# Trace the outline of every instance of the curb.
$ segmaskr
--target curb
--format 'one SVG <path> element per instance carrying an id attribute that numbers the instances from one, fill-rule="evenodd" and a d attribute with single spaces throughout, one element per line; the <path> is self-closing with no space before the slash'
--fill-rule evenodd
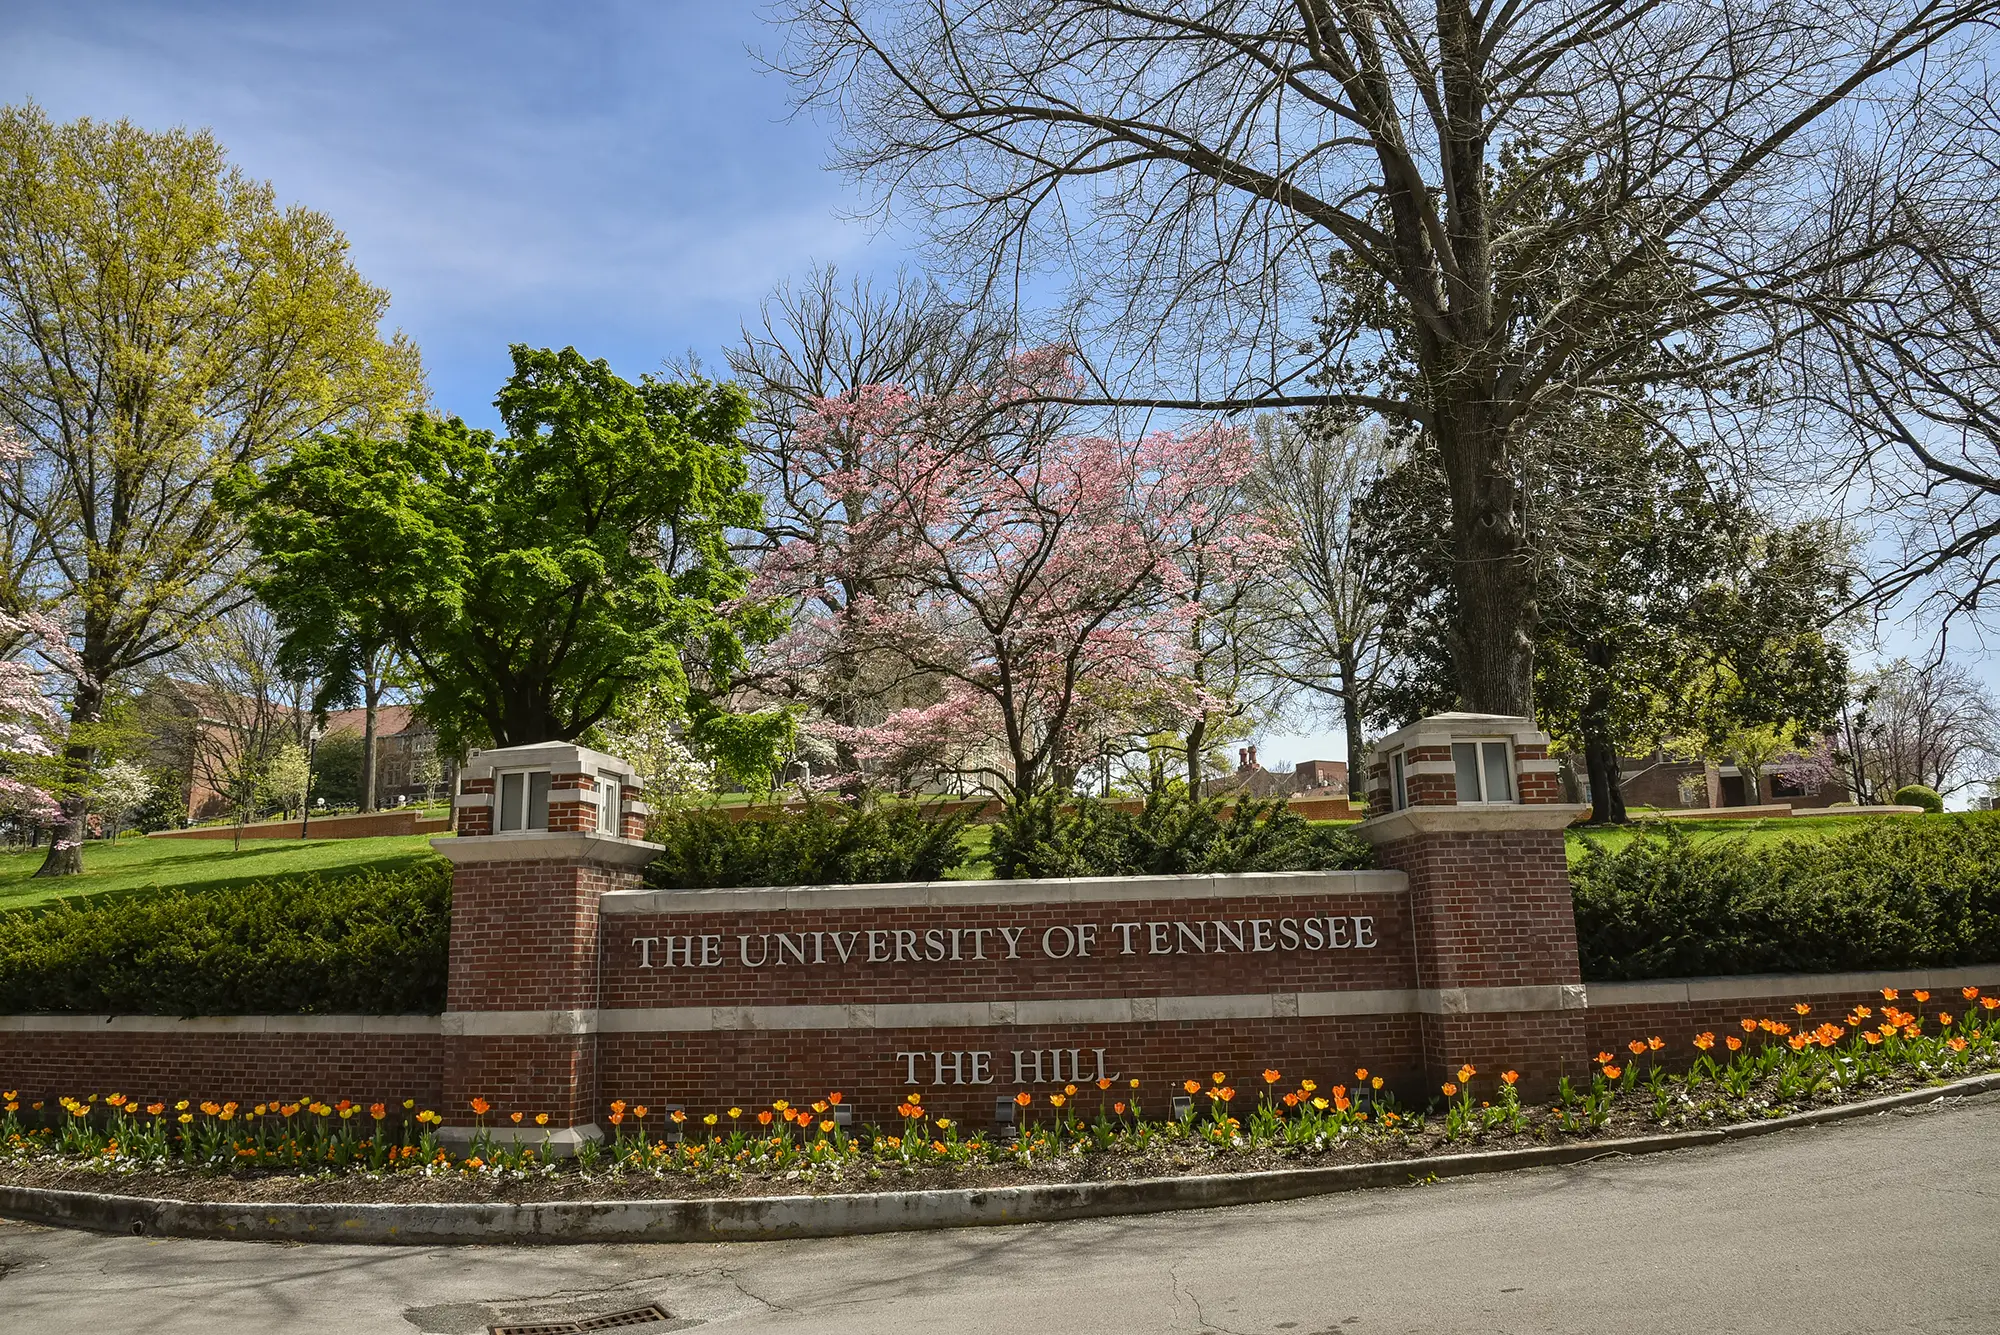
<path id="1" fill-rule="evenodd" d="M 744 1198 L 507 1204 L 388 1204 L 195 1202 L 0 1185 L 0 1216 L 91 1231 L 228 1240 L 426 1245 L 449 1243 L 587 1243 L 755 1241 L 1045 1222 L 1273 1202 L 1347 1191 L 1405 1185 L 1416 1179 L 1455 1177 L 1579 1163 L 1616 1155 L 1630 1157 L 1710 1145 L 2000 1089 L 2000 1071 L 1936 1087 L 1724 1128 L 1516 1150 L 1446 1155 L 1379 1163 L 1248 1173 L 993 1188 Z"/>

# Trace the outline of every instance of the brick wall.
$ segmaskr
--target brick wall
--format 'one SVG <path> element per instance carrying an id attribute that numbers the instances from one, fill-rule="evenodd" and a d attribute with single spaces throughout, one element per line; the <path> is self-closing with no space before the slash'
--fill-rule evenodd
<path id="1" fill-rule="evenodd" d="M 0 1031 L 0 1088 L 17 1089 L 26 1102 L 118 1092 L 148 1100 L 209 1099 L 250 1103 L 309 1095 L 332 1101 L 345 1097 L 359 1102 L 416 1100 L 421 1108 L 440 1105 L 446 1045 L 438 1034 L 294 1033 L 161 1033 L 66 1031 Z"/>
<path id="2" fill-rule="evenodd" d="M 992 1121 L 996 1101 L 1024 1090 L 1034 1096 L 1035 1116 L 1048 1116 L 1047 1096 L 1071 1082 L 1079 1086 L 1078 1106 L 1088 1117 L 1102 1102 L 1137 1097 L 1147 1115 L 1167 1115 L 1186 1078 L 1207 1082 L 1215 1071 L 1223 1071 L 1236 1091 L 1238 1112 L 1252 1107 L 1266 1088 L 1260 1074 L 1267 1066 L 1279 1070 L 1291 1089 L 1303 1078 L 1350 1085 L 1357 1065 L 1407 1086 L 1419 1062 L 1419 1027 L 1413 1015 L 1390 1015 L 1136 1024 L 998 1028 L 754 1031 L 689 1034 L 603 1034 L 598 1041 L 602 1098 L 684 1106 L 697 1113 L 742 1106 L 753 1113 L 781 1097 L 800 1104 L 840 1090 L 859 1122 L 895 1123 L 894 1105 L 913 1088 L 922 1094 L 925 1106 L 980 1130 Z M 1013 1052 L 1043 1052 L 1043 1075 L 1053 1075 L 1054 1052 L 1079 1052 L 1083 1078 L 1071 1079 L 1064 1056 L 1065 1080 L 1015 1080 Z M 965 1054 L 992 1053 L 991 1084 L 951 1083 L 948 1054 L 943 1085 L 932 1053 Z M 1092 1082 L 1099 1047 L 1115 1087 L 1101 1094 Z M 907 1083 L 908 1063 L 898 1053 L 919 1053 L 916 1084 Z M 961 1058 L 960 1075 L 970 1076 L 970 1062 Z"/>
<path id="3" fill-rule="evenodd" d="M 1847 1015 L 1857 1006 L 1867 1006 L 1875 1013 L 1871 1020 L 1877 1024 L 1884 1004 L 1880 986 L 1895 986 L 1901 997 L 1891 1004 L 1908 1011 L 1921 1012 L 1934 1031 L 1939 1010 L 1961 1017 L 1969 1007 L 1959 988 L 1968 982 L 1990 995 L 2000 989 L 2000 965 L 1949 971 L 1953 980 L 1929 988 L 1929 1002 L 1916 1002 L 1911 978 L 1921 978 L 1924 971 L 1888 972 L 1879 986 L 1842 986 L 1843 976 L 1833 976 L 1824 983 L 1809 976 L 1786 980 L 1776 991 L 1761 987 L 1743 995 L 1692 1000 L 1594 1004 L 1587 1013 L 1587 1036 L 1592 1052 L 1607 1051 L 1625 1057 L 1628 1042 L 1658 1036 L 1666 1041 L 1657 1059 L 1683 1066 L 1697 1055 L 1691 1039 L 1703 1031 L 1715 1033 L 1718 1045 L 1727 1034 L 1748 1038 L 1739 1021 L 1770 1019 L 1791 1025 L 1795 1032 L 1829 1022 L 1845 1026 Z M 1595 990 L 1609 998 L 1616 995 L 1616 985 L 1596 985 Z M 1810 1014 L 1801 1018 L 1792 1008 L 1799 1001 L 1811 1006 Z M 1699 980 L 1706 992 L 1727 980 Z"/>
<path id="4" fill-rule="evenodd" d="M 1378 865 L 1404 871 L 1411 879 L 1410 905 L 1420 987 L 1491 987 L 1566 984 L 1580 982 L 1572 897 L 1561 830 L 1430 832 L 1377 845 Z"/>

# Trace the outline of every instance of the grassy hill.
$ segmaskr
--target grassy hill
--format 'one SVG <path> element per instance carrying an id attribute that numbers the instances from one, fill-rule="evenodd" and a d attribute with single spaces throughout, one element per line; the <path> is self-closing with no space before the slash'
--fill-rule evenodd
<path id="1" fill-rule="evenodd" d="M 60 897 L 140 892 L 162 886 L 197 889 L 226 887 L 279 876 L 393 869 L 434 855 L 427 835 L 337 840 L 245 840 L 239 850 L 222 840 L 126 838 L 113 843 L 91 842 L 84 847 L 84 874 L 65 878 L 35 879 L 34 874 L 44 860 L 45 850 L 0 854 L 0 911 L 44 904 Z"/>

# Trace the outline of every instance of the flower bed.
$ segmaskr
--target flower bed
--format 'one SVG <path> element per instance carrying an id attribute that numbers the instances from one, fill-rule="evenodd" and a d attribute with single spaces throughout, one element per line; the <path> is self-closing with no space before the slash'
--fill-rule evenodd
<path id="1" fill-rule="evenodd" d="M 243 1200 L 511 1200 L 768 1195 L 1135 1178 L 1407 1159 L 1434 1154 L 1712 1127 L 1843 1103 L 2000 1069 L 2000 1000 L 1969 986 L 1949 998 L 1885 988 L 1881 1002 L 1827 1020 L 1799 1002 L 1782 1019 L 1743 1016 L 1736 1031 L 1692 1035 L 1690 1061 L 1656 1035 L 1635 1036 L 1621 1053 L 1599 1052 L 1589 1084 L 1563 1080 L 1553 1101 L 1528 1107 L 1517 1095 L 1518 1072 L 1483 1073 L 1469 1062 L 1423 1102 L 1405 1102 L 1365 1067 L 1336 1082 L 1261 1071 L 1239 1088 L 1220 1070 L 1163 1093 L 1106 1080 L 1044 1096 L 1015 1095 L 1018 1127 L 1005 1134 L 930 1115 L 912 1091 L 890 1127 L 849 1128 L 841 1117 L 839 1092 L 806 1103 L 690 1112 L 615 1100 L 606 1111 L 611 1140 L 583 1145 L 573 1160 L 550 1153 L 545 1113 L 498 1110 L 477 1098 L 471 1145 L 457 1154 L 440 1142 L 441 1116 L 433 1109 L 299 1098 L 246 1105 L 109 1094 L 25 1104 L 11 1091 L 0 1102 L 0 1181 L 27 1185 Z"/>

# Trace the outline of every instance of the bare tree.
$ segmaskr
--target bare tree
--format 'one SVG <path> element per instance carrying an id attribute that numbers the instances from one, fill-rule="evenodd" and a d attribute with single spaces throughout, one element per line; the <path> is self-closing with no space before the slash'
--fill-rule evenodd
<path id="1" fill-rule="evenodd" d="M 239 843 L 242 825 L 253 819 L 271 793 L 267 779 L 273 761 L 283 748 L 301 748 L 310 726 L 311 684 L 287 678 L 278 667 L 282 635 L 261 608 L 252 605 L 232 609 L 201 627 L 169 660 L 169 675 L 158 688 L 177 698 L 190 719 L 188 743 L 192 780 L 221 796 L 235 821 Z"/>
<path id="2" fill-rule="evenodd" d="M 2000 762 L 2000 709 L 1991 692 L 1960 664 L 1939 660 L 1919 665 L 1900 659 L 1861 679 L 1860 711 L 1854 716 L 1850 739 L 1870 796 L 1884 800 L 1904 785 L 1920 784 L 1945 796 L 1992 777 L 1996 762 Z"/>
<path id="3" fill-rule="evenodd" d="M 1437 0 L 1218 0 L 1195 7 L 1110 0 L 915 0 L 864 7 L 849 0 L 788 0 L 786 69 L 807 105 L 832 109 L 848 129 L 838 162 L 875 189 L 879 208 L 910 206 L 942 253 L 996 292 L 1054 266 L 1071 275 L 1074 327 L 1104 337 L 1100 390 L 1078 402 L 1198 410 L 1335 404 L 1423 426 L 1437 441 L 1447 477 L 1457 600 L 1450 652 L 1463 702 L 1477 710 L 1530 713 L 1536 609 L 1520 470 L 1522 444 L 1539 416 L 1597 396 L 1628 397 L 1634 384 L 1711 387 L 1772 350 L 1771 313 L 1816 301 L 1914 225 L 1900 201 L 1922 188 L 1931 124 L 1911 111 L 1975 77 L 1993 0 L 1694 0 L 1674 5 L 1623 0 Z"/>
<path id="4" fill-rule="evenodd" d="M 1384 668 L 1382 563 L 1392 557 L 1391 545 L 1368 536 L 1353 506 L 1389 463 L 1393 452 L 1388 433 L 1376 427 L 1318 429 L 1307 419 L 1264 415 L 1257 422 L 1260 457 L 1250 496 L 1279 536 L 1289 541 L 1282 577 L 1267 584 L 1261 602 L 1270 624 L 1264 639 L 1266 671 L 1307 699 L 1332 710 L 1344 729 L 1350 794 L 1364 793 L 1364 720 L 1370 714 L 1374 685 Z"/>

